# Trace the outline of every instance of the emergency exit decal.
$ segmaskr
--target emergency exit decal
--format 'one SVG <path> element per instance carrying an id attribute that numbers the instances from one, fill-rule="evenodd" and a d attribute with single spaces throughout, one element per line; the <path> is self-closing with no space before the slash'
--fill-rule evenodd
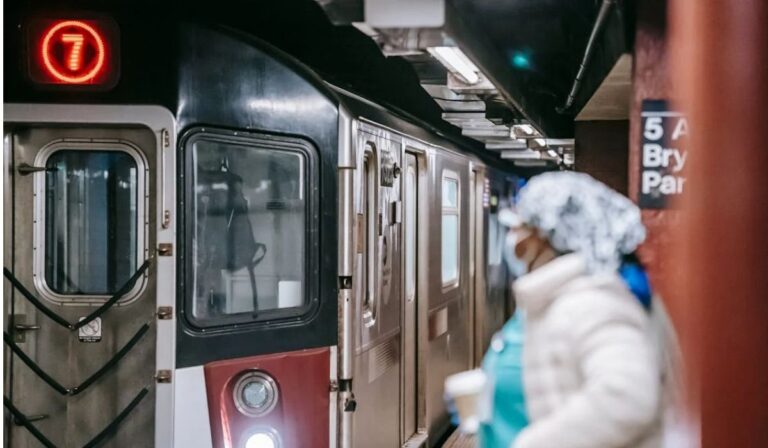
<path id="1" fill-rule="evenodd" d="M 689 130 L 687 118 L 678 112 L 669 110 L 667 102 L 663 100 L 644 100 L 642 104 L 641 120 L 642 130 L 641 167 L 639 204 L 641 208 L 661 209 L 667 206 L 670 199 L 683 193 L 686 187 L 685 168 L 688 154 L 687 149 L 687 139 Z"/>

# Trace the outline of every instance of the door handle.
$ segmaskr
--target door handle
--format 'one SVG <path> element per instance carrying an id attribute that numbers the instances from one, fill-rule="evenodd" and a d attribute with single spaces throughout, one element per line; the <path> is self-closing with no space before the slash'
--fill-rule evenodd
<path id="1" fill-rule="evenodd" d="M 46 419 L 50 416 L 46 414 L 39 414 L 37 415 L 31 415 L 26 417 L 27 422 L 34 422 Z M 22 426 L 24 423 L 20 420 L 14 417 L 13 421 L 15 426 Z"/>
<path id="2" fill-rule="evenodd" d="M 37 172 L 48 171 L 48 168 L 45 167 L 29 165 L 29 164 L 25 162 L 20 164 L 17 168 L 17 170 L 20 174 L 24 176 Z"/>
<path id="3" fill-rule="evenodd" d="M 12 333 L 14 342 L 18 343 L 22 343 L 26 342 L 26 335 L 25 337 L 27 331 L 35 331 L 40 329 L 40 326 L 35 324 L 29 324 L 25 323 L 27 316 L 22 314 L 13 315 L 11 320 L 13 329 Z"/>

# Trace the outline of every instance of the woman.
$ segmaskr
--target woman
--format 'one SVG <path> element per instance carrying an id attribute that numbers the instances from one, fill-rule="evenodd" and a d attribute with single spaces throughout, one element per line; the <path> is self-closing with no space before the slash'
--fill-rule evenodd
<path id="1" fill-rule="evenodd" d="M 523 389 L 522 368 L 522 355 L 524 336 L 524 317 L 522 311 L 516 310 L 514 315 L 493 338 L 482 364 L 483 371 L 486 375 L 486 387 L 479 408 L 479 415 L 481 422 L 478 434 L 480 448 L 509 447 L 523 428 L 528 425 L 528 420 Z M 514 280 L 525 274 L 525 267 L 513 254 L 516 244 L 514 232 L 509 232 L 506 237 L 503 252 L 505 263 Z M 502 209 L 499 214 L 499 223 L 508 229 L 519 227 L 521 223 L 518 216 L 509 209 Z"/>
<path id="2" fill-rule="evenodd" d="M 516 240 L 514 255 L 528 273 L 514 283 L 514 291 L 518 306 L 526 315 L 523 380 L 530 423 L 513 442 L 514 448 L 590 448 L 655 447 L 661 444 L 661 363 L 648 313 L 617 273 L 624 256 L 632 253 L 645 236 L 638 209 L 632 202 L 585 174 L 569 172 L 536 175 L 521 191 L 517 208 L 521 223 L 514 229 Z"/>

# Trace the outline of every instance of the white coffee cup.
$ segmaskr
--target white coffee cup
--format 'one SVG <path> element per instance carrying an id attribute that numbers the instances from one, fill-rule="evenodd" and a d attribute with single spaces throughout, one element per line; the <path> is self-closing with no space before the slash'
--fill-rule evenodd
<path id="1" fill-rule="evenodd" d="M 476 433 L 479 427 L 479 422 L 477 408 L 478 402 L 484 389 L 487 379 L 485 373 L 480 369 L 475 369 L 458 373 L 448 377 L 445 382 L 445 391 L 453 400 L 460 419 L 460 431 L 467 433 Z"/>

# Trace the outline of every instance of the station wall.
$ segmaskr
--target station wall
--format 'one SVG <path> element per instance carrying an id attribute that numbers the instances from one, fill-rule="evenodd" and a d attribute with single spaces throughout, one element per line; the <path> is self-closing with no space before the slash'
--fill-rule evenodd
<path id="1" fill-rule="evenodd" d="M 575 125 L 575 139 L 576 151 L 575 170 L 587 173 L 624 195 L 628 195 L 628 140 L 629 120 L 601 120 L 599 121 L 577 121 Z"/>

